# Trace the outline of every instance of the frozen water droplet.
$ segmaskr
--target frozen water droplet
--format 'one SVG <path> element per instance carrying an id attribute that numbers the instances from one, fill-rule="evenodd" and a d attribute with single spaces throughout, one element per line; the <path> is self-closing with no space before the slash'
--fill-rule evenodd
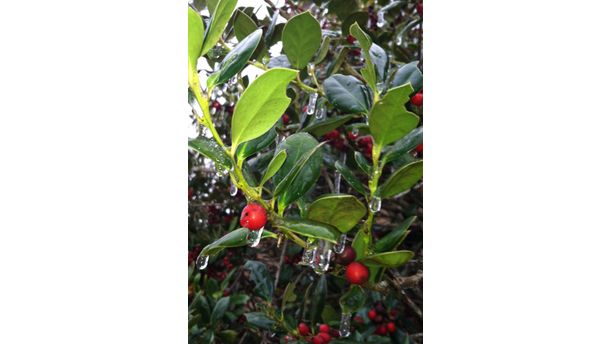
<path id="1" fill-rule="evenodd" d="M 313 266 L 315 273 L 320 274 L 324 274 L 329 268 L 330 260 L 332 251 L 330 242 L 325 240 L 319 240 L 318 243 L 317 248 L 315 252 L 315 256 Z"/>
<path id="2" fill-rule="evenodd" d="M 230 182 L 230 196 L 234 197 L 235 196 L 236 196 L 238 192 L 238 188 L 234 184 Z"/>
<path id="3" fill-rule="evenodd" d="M 250 230 L 247 236 L 247 241 L 250 247 L 256 247 L 259 243 L 261 239 L 264 228 L 265 227 L 263 227 L 258 230 Z"/>
<path id="4" fill-rule="evenodd" d="M 372 212 L 376 212 L 380 211 L 382 203 L 381 198 L 377 196 L 374 196 L 371 200 L 370 205 L 370 209 Z"/>
<path id="5" fill-rule="evenodd" d="M 315 65 L 312 63 L 308 63 L 308 71 L 309 75 L 313 76 L 315 73 Z"/>
<path id="6" fill-rule="evenodd" d="M 319 120 L 324 118 L 323 117 L 325 116 L 326 112 L 325 108 L 326 107 L 322 106 L 317 110 L 315 117 L 315 118 Z"/>
<path id="7" fill-rule="evenodd" d="M 308 115 L 312 115 L 315 111 L 317 99 L 318 97 L 318 93 L 314 92 L 315 93 L 310 93 L 309 97 L 309 101 L 307 107 L 307 111 L 306 111 Z"/>
<path id="8" fill-rule="evenodd" d="M 347 236 L 346 234 L 342 234 L 339 239 L 337 244 L 335 246 L 334 244 L 333 251 L 336 253 L 341 254 L 344 250 L 346 245 L 345 244 Z"/>
<path id="9" fill-rule="evenodd" d="M 196 266 L 199 270 L 203 270 L 207 267 L 209 260 L 209 256 L 204 256 L 200 255 L 196 260 Z"/>
<path id="10" fill-rule="evenodd" d="M 340 193 L 341 179 L 341 175 L 337 170 L 334 174 L 334 192 L 336 193 Z"/>
<path id="11" fill-rule="evenodd" d="M 351 334 L 350 329 L 350 323 L 352 316 L 350 313 L 342 313 L 340 323 L 339 333 L 341 337 L 347 337 Z"/>
<path id="12" fill-rule="evenodd" d="M 402 35 L 399 35 L 397 36 L 395 41 L 396 45 L 401 46 L 403 42 L 403 40 L 401 36 Z"/>
<path id="13" fill-rule="evenodd" d="M 352 135 L 356 136 L 359 135 L 359 131 L 360 132 L 358 127 L 354 126 L 356 127 L 353 127 L 351 131 Z"/>
<path id="14" fill-rule="evenodd" d="M 309 266 L 313 264 L 317 247 L 317 246 L 313 241 L 309 241 L 308 243 L 308 247 L 304 249 L 301 260 L 299 264 L 301 265 L 305 265 Z"/>
<path id="15" fill-rule="evenodd" d="M 385 24 L 385 20 L 384 15 L 385 15 L 384 11 L 379 11 L 377 15 L 377 24 L 376 22 L 377 27 L 382 28 Z"/>

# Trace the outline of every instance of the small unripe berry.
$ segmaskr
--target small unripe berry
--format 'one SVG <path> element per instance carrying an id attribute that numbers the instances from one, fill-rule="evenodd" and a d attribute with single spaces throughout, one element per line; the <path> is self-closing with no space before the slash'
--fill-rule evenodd
<path id="1" fill-rule="evenodd" d="M 319 330 L 320 332 L 329 333 L 330 329 L 329 325 L 325 324 L 322 324 L 319 326 Z"/>
<path id="2" fill-rule="evenodd" d="M 396 331 L 396 327 L 394 323 L 392 322 L 388 322 L 390 323 L 387 323 L 386 327 L 388 331 L 388 332 L 393 333 Z"/>
<path id="3" fill-rule="evenodd" d="M 341 265 L 345 266 L 351 263 L 355 260 L 356 256 L 356 253 L 352 246 L 348 246 L 341 252 L 343 253 L 336 254 L 335 258 L 335 262 Z"/>
<path id="4" fill-rule="evenodd" d="M 298 324 L 298 330 L 301 336 L 306 336 L 310 334 L 310 329 L 308 325 L 305 323 L 303 322 Z"/>
<path id="5" fill-rule="evenodd" d="M 423 102 L 423 96 L 422 92 L 420 92 L 416 94 L 411 98 L 411 104 L 412 104 L 419 107 L 422 106 Z"/>
<path id="6" fill-rule="evenodd" d="M 265 208 L 259 204 L 255 203 L 249 203 L 243 210 L 241 216 L 240 222 L 241 226 L 247 228 L 251 230 L 258 230 L 262 228 L 266 224 L 267 220 L 267 216 Z"/>

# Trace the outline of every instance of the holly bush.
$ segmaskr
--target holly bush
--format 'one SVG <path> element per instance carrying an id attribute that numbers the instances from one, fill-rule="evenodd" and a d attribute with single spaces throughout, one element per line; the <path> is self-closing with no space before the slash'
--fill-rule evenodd
<path id="1" fill-rule="evenodd" d="M 189 341 L 195 343 L 321 343 L 336 342 L 422 343 L 422 170 L 422 3 L 410 0 L 261 1 L 257 7 L 237 7 L 238 0 L 194 0 L 188 7 L 188 100 L 191 107 L 190 120 L 195 132 L 189 140 Z"/>

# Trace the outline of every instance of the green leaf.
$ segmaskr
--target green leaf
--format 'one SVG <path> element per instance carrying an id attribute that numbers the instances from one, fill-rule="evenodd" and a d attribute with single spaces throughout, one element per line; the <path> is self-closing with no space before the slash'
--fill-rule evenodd
<path id="1" fill-rule="evenodd" d="M 399 140 L 393 145 L 388 148 L 388 150 L 384 151 L 383 159 L 383 163 L 391 162 L 399 158 L 408 152 L 412 150 L 422 143 L 423 139 L 423 127 L 418 127 L 410 132 L 410 133 Z"/>
<path id="2" fill-rule="evenodd" d="M 331 38 L 330 36 L 324 36 L 323 41 L 320 47 L 314 60 L 314 65 L 318 64 L 324 60 L 328 53 L 330 44 Z"/>
<path id="3" fill-rule="evenodd" d="M 398 87 L 410 83 L 413 89 L 412 93 L 421 90 L 423 85 L 423 76 L 421 72 L 418 67 L 418 60 L 410 63 L 406 64 L 399 68 L 395 75 L 391 84 L 392 87 Z"/>
<path id="4" fill-rule="evenodd" d="M 260 29 L 252 33 L 234 47 L 226 56 L 221 63 L 218 70 L 213 73 L 207 80 L 208 88 L 210 89 L 215 86 L 224 83 L 239 72 L 246 65 L 257 46 L 262 36 L 262 30 Z"/>
<path id="5" fill-rule="evenodd" d="M 364 186 L 348 167 L 339 161 L 335 161 L 335 167 L 340 173 L 347 183 L 352 187 L 358 192 L 364 195 L 368 194 Z"/>
<path id="6" fill-rule="evenodd" d="M 199 256 L 209 256 L 214 255 L 227 248 L 236 247 L 247 246 L 247 237 L 249 230 L 245 228 L 240 228 L 226 234 L 212 243 L 206 246 L 201 252 Z M 276 239 L 276 234 L 273 233 L 266 230 L 265 229 L 262 235 L 262 239 L 271 237 Z"/>
<path id="7" fill-rule="evenodd" d="M 286 96 L 286 89 L 290 81 L 294 79 L 297 75 L 297 71 L 289 69 L 279 68 L 275 68 L 267 71 L 252 82 L 247 88 L 236 104 L 231 127 L 232 144 L 231 153 L 234 154 L 239 144 L 260 136 L 273 127 L 276 122 L 282 115 L 290 103 L 291 99 Z"/>
<path id="8" fill-rule="evenodd" d="M 188 10 L 188 54 L 190 69 L 196 69 L 197 60 L 201 55 L 202 47 L 204 39 L 204 25 L 200 14 L 196 12 L 193 8 L 189 7 Z"/>
<path id="9" fill-rule="evenodd" d="M 364 158 L 363 154 L 358 151 L 355 151 L 354 156 L 355 156 L 355 160 L 359 168 L 365 173 L 369 176 L 372 174 L 372 167 L 365 157 Z"/>
<path id="10" fill-rule="evenodd" d="M 319 121 L 303 129 L 303 131 L 310 133 L 315 136 L 321 136 L 327 133 L 349 121 L 354 116 L 350 115 L 344 115 L 340 116 L 337 116 L 325 119 L 326 120 Z"/>
<path id="11" fill-rule="evenodd" d="M 218 321 L 219 320 L 221 319 L 227 310 L 229 305 L 230 298 L 228 297 L 222 297 L 222 298 L 218 300 L 212 312 L 211 319 L 210 318 L 211 327 L 214 327 Z"/>
<path id="12" fill-rule="evenodd" d="M 275 175 L 282 166 L 286 159 L 287 154 L 285 150 L 282 150 L 277 153 L 276 154 L 270 162 L 266 171 L 260 182 L 260 186 L 264 185 L 273 175 Z"/>
<path id="13" fill-rule="evenodd" d="M 236 14 L 234 21 L 234 32 L 236 37 L 238 41 L 242 41 L 246 37 L 257 29 L 257 25 L 250 16 L 249 16 L 242 11 L 237 9 Z"/>
<path id="14" fill-rule="evenodd" d="M 224 0 L 218 2 L 215 8 L 209 25 L 206 31 L 205 35 L 203 48 L 201 54 L 204 55 L 213 47 L 214 47 L 221 37 L 226 25 L 231 17 L 237 2 L 237 0 Z"/>
<path id="15" fill-rule="evenodd" d="M 327 284 L 326 275 L 322 274 L 319 278 L 311 298 L 311 304 L 310 315 L 311 325 L 321 321 L 321 314 L 325 305 L 325 301 L 327 296 Z"/>
<path id="16" fill-rule="evenodd" d="M 236 156 L 238 161 L 243 160 L 254 154 L 255 154 L 272 144 L 277 136 L 276 130 L 272 127 L 267 133 L 252 140 L 240 144 L 236 152 Z"/>
<path id="17" fill-rule="evenodd" d="M 366 253 L 368 249 L 368 239 L 366 234 L 364 232 L 362 227 L 357 233 L 354 238 L 351 246 L 355 249 L 356 254 L 356 258 L 357 260 L 364 256 L 365 256 Z"/>
<path id="18" fill-rule="evenodd" d="M 344 20 L 346 18 L 357 9 L 359 9 L 361 6 L 360 2 L 356 0 L 331 0 L 328 5 L 329 12 L 336 14 L 340 20 Z"/>
<path id="19" fill-rule="evenodd" d="M 385 82 L 387 79 L 387 74 L 389 66 L 389 58 L 387 54 L 384 49 L 377 45 L 378 44 L 373 43 L 370 48 L 369 52 L 370 56 L 375 68 L 377 77 L 377 82 Z"/>
<path id="20" fill-rule="evenodd" d="M 188 142 L 188 146 L 192 149 L 214 161 L 218 168 L 227 170 L 231 168 L 232 164 L 230 159 L 223 148 L 218 145 L 212 138 L 202 138 L 190 139 Z"/>
<path id="21" fill-rule="evenodd" d="M 340 232 L 345 233 L 349 232 L 352 228 L 356 226 L 359 222 L 367 213 L 366 206 L 354 196 L 346 194 L 331 194 L 319 198 L 310 205 L 307 218 L 313 220 L 331 225 L 337 228 Z"/>
<path id="22" fill-rule="evenodd" d="M 372 95 L 368 87 L 356 78 L 352 76 L 338 74 L 334 74 L 328 78 L 323 83 L 325 93 L 330 102 L 333 106 L 346 113 L 367 113 L 372 105 Z"/>
<path id="23" fill-rule="evenodd" d="M 244 313 L 245 316 L 248 323 L 252 324 L 260 328 L 266 329 L 270 329 L 275 323 L 275 321 L 274 320 L 269 318 L 268 316 L 261 312 L 252 312 L 248 313 Z"/>
<path id="24" fill-rule="evenodd" d="M 294 291 L 296 286 L 295 282 L 289 282 L 286 287 L 284 292 L 283 295 L 281 306 L 281 315 L 283 311 L 284 312 L 287 302 L 295 302 L 297 298 L 297 296 Z"/>
<path id="25" fill-rule="evenodd" d="M 363 289 L 359 286 L 355 285 L 351 285 L 350 289 L 344 294 L 340 298 L 340 304 L 342 313 L 353 313 L 357 312 L 360 308 L 364 306 L 367 296 Z"/>
<path id="26" fill-rule="evenodd" d="M 327 224 L 315 221 L 302 219 L 295 219 L 281 218 L 274 224 L 279 227 L 293 232 L 306 237 L 318 239 L 323 239 L 331 242 L 336 243 L 341 233 L 334 227 Z"/>
<path id="27" fill-rule="evenodd" d="M 370 38 L 360 27 L 358 23 L 353 23 L 350 28 L 351 35 L 355 37 L 358 41 L 362 50 L 362 53 L 365 58 L 365 65 L 360 71 L 363 77 L 366 81 L 369 86 L 377 93 L 376 78 L 376 71 L 370 55 L 370 50 L 372 43 Z"/>
<path id="28" fill-rule="evenodd" d="M 408 83 L 400 87 L 390 89 L 385 95 L 383 99 L 376 103 L 373 108 L 369 117 L 369 124 L 371 133 L 377 145 L 384 146 L 393 143 L 417 127 L 420 118 L 415 114 L 407 111 L 403 105 L 409 101 L 412 88 Z"/>
<path id="29" fill-rule="evenodd" d="M 387 252 L 396 249 L 403 241 L 410 231 L 409 230 L 410 226 L 413 224 L 417 217 L 413 216 L 403 222 L 395 229 L 376 242 L 374 248 L 375 252 L 380 252 L 378 253 Z"/>
<path id="30" fill-rule="evenodd" d="M 406 165 L 393 173 L 381 187 L 380 192 L 381 197 L 388 198 L 395 196 L 409 189 L 417 183 L 423 177 L 423 161 L 421 160 Z"/>
<path id="31" fill-rule="evenodd" d="M 247 260 L 244 266 L 246 269 L 251 271 L 250 276 L 250 280 L 255 283 L 255 287 L 253 290 L 256 294 L 268 301 L 272 301 L 273 291 L 273 281 L 268 270 L 267 266 L 259 261 Z"/>
<path id="32" fill-rule="evenodd" d="M 367 12 L 354 12 L 349 15 L 342 23 L 342 27 L 341 27 L 343 36 L 347 36 L 350 32 L 350 27 L 353 23 L 357 23 L 361 27 L 366 27 L 369 19 L 369 16 Z"/>
<path id="33" fill-rule="evenodd" d="M 405 250 L 400 251 L 396 251 L 380 253 L 364 257 L 359 261 L 368 266 L 389 268 L 393 268 L 401 266 L 405 264 L 414 256 L 414 252 Z"/>
<path id="34" fill-rule="evenodd" d="M 290 136 L 277 146 L 276 151 L 287 150 L 287 157 L 286 161 L 278 172 L 273 178 L 276 187 L 274 191 L 274 196 L 278 198 L 278 205 L 279 209 L 283 209 L 287 205 L 303 196 L 309 190 L 314 186 L 320 175 L 320 171 L 322 163 L 322 155 L 320 149 L 324 143 L 319 144 L 312 136 L 306 133 L 298 133 Z"/>
<path id="35" fill-rule="evenodd" d="M 221 342 L 226 343 L 236 343 L 237 341 L 238 334 L 236 331 L 227 329 L 229 330 L 224 330 L 219 333 L 219 336 L 221 340 Z"/>
<path id="36" fill-rule="evenodd" d="M 285 25 L 282 36 L 283 49 L 292 65 L 299 69 L 305 67 L 320 46 L 322 33 L 319 22 L 307 11 L 292 17 Z"/>
<path id="37" fill-rule="evenodd" d="M 214 12 L 216 8 L 219 1 L 220 0 L 207 0 L 207 7 L 211 16 L 214 15 Z"/>

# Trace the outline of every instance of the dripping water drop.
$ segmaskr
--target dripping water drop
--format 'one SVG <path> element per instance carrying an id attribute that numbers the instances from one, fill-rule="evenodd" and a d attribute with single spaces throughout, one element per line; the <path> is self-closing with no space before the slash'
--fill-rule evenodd
<path id="1" fill-rule="evenodd" d="M 264 228 L 265 227 L 263 227 L 258 230 L 250 230 L 247 236 L 247 243 L 248 243 L 250 247 L 256 247 L 259 243 L 261 239 Z"/>
<path id="2" fill-rule="evenodd" d="M 196 260 L 196 267 L 200 270 L 204 270 L 207 266 L 209 261 L 209 257 L 208 255 L 202 256 L 200 254 Z"/>

